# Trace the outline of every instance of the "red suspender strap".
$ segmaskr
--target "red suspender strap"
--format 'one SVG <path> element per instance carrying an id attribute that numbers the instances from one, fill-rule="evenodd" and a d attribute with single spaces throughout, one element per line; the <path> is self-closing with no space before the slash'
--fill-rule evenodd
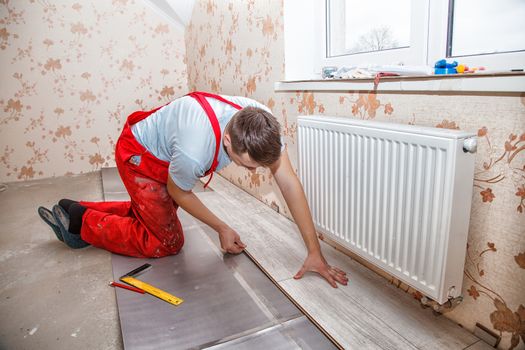
<path id="1" fill-rule="evenodd" d="M 207 182 L 204 186 L 206 188 L 211 180 L 214 172 L 218 165 L 218 156 L 220 148 L 221 132 L 219 123 L 215 113 L 209 103 L 206 99 L 206 97 L 210 97 L 230 105 L 237 109 L 243 109 L 238 105 L 225 99 L 220 96 L 204 92 L 193 92 L 188 94 L 190 96 L 196 99 L 197 102 L 201 105 L 208 117 L 212 125 L 213 130 L 215 135 L 216 145 L 214 157 L 211 167 L 205 174 L 206 175 L 211 174 Z"/>
<path id="2" fill-rule="evenodd" d="M 225 99 L 219 95 L 203 92 L 196 91 L 189 94 L 189 95 L 193 97 L 193 95 L 199 95 L 216 99 L 222 102 L 230 105 L 239 110 L 244 108 L 230 101 Z"/>
<path id="3" fill-rule="evenodd" d="M 154 113 L 166 105 L 166 104 L 162 106 L 161 106 L 149 111 L 137 111 L 131 114 L 128 118 L 126 123 L 130 126 L 135 124 L 146 118 L 150 115 Z"/>

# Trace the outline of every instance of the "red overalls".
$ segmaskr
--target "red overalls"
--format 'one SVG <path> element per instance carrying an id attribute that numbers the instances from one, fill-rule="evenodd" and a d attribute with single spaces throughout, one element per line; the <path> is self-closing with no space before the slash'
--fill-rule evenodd
<path id="1" fill-rule="evenodd" d="M 183 230 L 177 215 L 178 206 L 170 196 L 167 190 L 168 168 L 169 162 L 158 159 L 137 142 L 131 131 L 131 126 L 157 111 L 160 107 L 150 111 L 138 111 L 131 114 L 128 118 L 121 135 L 117 142 L 115 154 L 117 167 L 123 182 L 131 198 L 129 202 L 81 202 L 82 205 L 88 208 L 84 214 L 81 230 L 81 236 L 83 240 L 93 245 L 115 253 L 137 257 L 160 257 L 178 253 L 182 247 L 184 242 Z M 206 97 L 214 98 L 230 105 L 237 109 L 241 107 L 217 95 L 201 92 L 193 92 L 188 95 L 196 99 L 206 113 L 212 125 L 216 141 L 215 155 L 211 166 L 204 176 L 211 174 L 209 182 L 218 164 L 218 159 L 221 137 L 221 132 L 218 120 Z"/>

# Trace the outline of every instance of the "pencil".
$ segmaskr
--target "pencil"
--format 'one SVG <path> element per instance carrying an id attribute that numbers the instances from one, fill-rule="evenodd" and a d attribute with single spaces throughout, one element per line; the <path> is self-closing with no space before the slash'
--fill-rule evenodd
<path id="1" fill-rule="evenodd" d="M 117 287 L 125 289 L 136 292 L 141 294 L 145 294 L 145 291 L 141 289 L 135 287 L 129 286 L 116 282 L 113 281 L 109 283 L 110 286 Z"/>

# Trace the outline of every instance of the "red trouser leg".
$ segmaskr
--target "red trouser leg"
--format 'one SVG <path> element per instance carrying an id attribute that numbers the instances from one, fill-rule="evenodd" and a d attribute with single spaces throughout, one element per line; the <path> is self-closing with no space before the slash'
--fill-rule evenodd
<path id="1" fill-rule="evenodd" d="M 91 202 L 81 201 L 80 204 L 87 208 L 92 209 L 103 212 L 108 213 L 114 214 L 120 216 L 128 216 L 132 215 L 131 206 L 131 201 L 95 202 Z"/>
<path id="2" fill-rule="evenodd" d="M 120 254 L 138 257 L 158 257 L 175 254 L 183 247 L 184 239 L 181 225 L 176 212 L 178 207 L 169 195 L 165 184 L 142 175 L 137 171 L 138 167 L 119 157 L 117 149 L 116 161 L 122 179 L 131 198 L 131 202 L 96 203 L 84 202 L 88 208 L 83 217 L 81 232 L 82 239 L 95 246 Z"/>

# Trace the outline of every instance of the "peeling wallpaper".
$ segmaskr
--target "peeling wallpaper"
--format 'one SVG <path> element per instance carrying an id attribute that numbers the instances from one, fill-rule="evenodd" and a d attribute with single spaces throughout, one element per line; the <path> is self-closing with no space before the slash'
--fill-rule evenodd
<path id="1" fill-rule="evenodd" d="M 114 165 L 114 146 L 127 115 L 136 110 L 151 109 L 187 92 L 184 32 L 175 30 L 141 1 L 125 0 L 101 1 L 18 1 L 1 0 L 0 5 L 0 98 L 0 181 L 4 182 L 83 173 Z"/>
<path id="2" fill-rule="evenodd" d="M 348 91 L 340 93 L 299 91 L 295 93 L 274 92 L 273 83 L 284 78 L 283 8 L 282 1 L 241 1 L 201 0 L 196 2 L 192 19 L 186 33 L 186 50 L 188 65 L 189 89 L 204 90 L 226 94 L 248 96 L 268 105 L 281 123 L 290 156 L 295 167 L 297 163 L 296 136 L 298 115 L 319 114 L 472 131 L 478 134 L 479 140 L 463 289 L 464 301 L 455 309 L 445 315 L 472 331 L 477 321 L 503 336 L 500 348 L 507 349 L 516 348 L 525 349 L 525 138 L 525 95 L 514 94 L 382 93 Z M 257 175 L 232 165 L 222 171 L 222 175 L 268 205 L 278 205 L 284 215 L 291 216 L 269 172 L 259 169 Z M 408 289 L 417 298 L 422 298 L 418 292 Z"/>

